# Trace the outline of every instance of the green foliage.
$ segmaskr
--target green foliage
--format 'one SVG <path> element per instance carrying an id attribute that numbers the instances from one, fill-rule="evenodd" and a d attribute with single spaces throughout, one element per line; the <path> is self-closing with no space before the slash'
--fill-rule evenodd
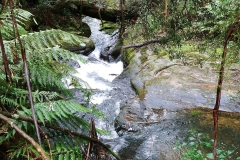
<path id="1" fill-rule="evenodd" d="M 36 22 L 33 15 L 29 12 L 25 10 L 21 9 L 15 9 L 14 11 L 16 20 L 18 24 L 18 28 L 20 36 L 27 33 L 26 29 L 27 30 L 31 29 L 31 26 Z M 11 12 L 5 12 L 1 14 L 0 15 L 0 21 L 2 22 L 1 29 L 0 29 L 2 33 L 3 39 L 8 40 L 14 39 L 15 37 L 14 31 L 13 30 L 12 17 Z"/>
<path id="2" fill-rule="evenodd" d="M 206 31 L 210 33 L 209 35 L 210 37 L 223 36 L 225 35 L 228 28 L 234 21 L 238 15 L 240 2 L 239 1 L 229 0 L 212 0 L 211 2 L 207 4 L 198 11 L 197 13 L 199 20 L 198 22 L 194 23 L 194 27 L 195 27 L 199 28 L 197 29 L 203 32 Z M 217 35 L 213 33 L 217 33 L 219 35 Z"/>
<path id="3" fill-rule="evenodd" d="M 81 57 L 74 54 L 73 53 L 66 50 L 64 49 L 79 50 L 86 46 L 85 45 L 81 37 L 72 34 L 59 30 L 55 30 L 51 29 L 53 30 L 42 31 L 33 33 L 26 34 L 28 35 L 23 35 L 20 37 L 25 48 L 26 52 L 27 55 L 28 53 L 28 58 L 40 58 L 44 62 L 48 61 L 53 62 L 51 61 L 69 60 L 74 59 L 84 61 Z M 19 48 L 20 48 L 19 44 L 15 44 L 15 40 L 11 40 L 13 41 L 4 41 L 5 51 L 9 57 L 10 62 L 13 63 L 13 59 L 14 57 L 10 55 L 14 55 L 16 56 L 21 54 Z M 46 54 L 46 56 L 41 57 L 42 54 Z"/>
<path id="4" fill-rule="evenodd" d="M 200 110 L 192 110 L 190 114 L 192 115 L 190 116 L 196 116 L 202 114 L 202 111 Z"/>
<path id="5" fill-rule="evenodd" d="M 240 2 L 233 0 L 222 0 L 200 1 L 193 0 L 165 1 L 157 0 L 152 1 L 142 0 L 144 1 L 132 2 L 131 3 L 133 6 L 132 10 L 137 11 L 139 17 L 136 24 L 132 28 L 136 31 L 135 36 L 140 34 L 146 38 L 144 39 L 160 38 L 163 36 L 171 37 L 170 44 L 172 45 L 176 44 L 179 45 L 180 40 L 190 40 L 190 39 L 199 41 L 203 38 L 210 39 L 210 41 L 205 42 L 209 45 L 204 44 L 204 48 L 212 48 L 218 46 L 222 46 L 222 42 L 230 25 L 232 25 L 235 20 L 238 16 L 239 12 L 239 8 Z M 137 37 L 132 37 L 134 41 Z M 234 48 L 239 45 L 234 44 Z M 166 2 L 168 4 L 166 8 Z M 166 9 L 168 12 L 166 13 Z"/>
<path id="6" fill-rule="evenodd" d="M 210 64 L 215 69 L 219 69 L 221 58 L 223 51 L 223 44 L 229 29 L 234 23 L 239 15 L 239 11 L 240 1 L 230 0 L 213 0 L 209 1 L 201 0 L 189 0 L 167 1 L 154 0 L 154 1 L 143 0 L 138 2 L 134 1 L 129 2 L 132 6 L 131 10 L 136 11 L 139 16 L 135 25 L 130 25 L 126 30 L 127 33 L 123 36 L 128 40 L 124 40 L 125 44 L 129 44 L 141 43 L 150 39 L 161 39 L 165 38 L 168 39 L 166 44 L 161 41 L 157 44 L 151 45 L 151 49 L 155 54 L 157 52 L 160 57 L 166 53 L 170 59 L 180 59 L 184 65 L 198 65 L 203 68 L 205 64 Z M 239 53 L 240 41 L 240 30 L 238 30 L 234 35 L 233 39 L 229 42 L 227 51 L 226 64 L 225 66 L 226 70 L 234 63 L 239 63 L 240 59 Z M 167 8 L 166 7 L 166 2 L 168 3 Z M 185 49 L 187 45 L 189 49 Z M 166 8 L 168 12 L 166 13 Z"/>
<path id="7" fill-rule="evenodd" d="M 76 138 L 73 138 L 69 135 L 65 135 L 60 132 L 56 132 L 55 130 L 54 132 L 48 131 L 51 133 L 50 136 L 53 141 L 52 146 L 51 144 L 53 159 L 65 159 L 80 160 L 85 159 L 83 155 L 79 151 L 79 147 L 75 147 L 80 145 L 87 142 L 82 139 Z"/>
<path id="8" fill-rule="evenodd" d="M 209 153 L 211 150 L 212 152 L 213 144 L 213 140 L 208 137 L 210 136 L 207 136 L 202 133 L 200 133 L 195 130 L 189 130 L 189 132 L 190 136 L 188 137 L 187 142 L 182 142 L 184 143 L 177 142 L 177 146 L 173 149 L 181 149 L 182 151 L 182 159 L 185 160 L 201 160 L 214 159 L 213 153 Z M 231 159 L 231 156 L 234 152 L 234 150 L 225 150 L 217 149 L 217 155 L 219 160 Z"/>
<path id="9" fill-rule="evenodd" d="M 8 151 L 11 153 L 9 157 L 9 159 L 15 159 L 26 158 L 26 159 L 28 158 L 32 160 L 34 160 L 33 156 L 34 157 L 35 156 L 38 157 L 39 155 L 38 151 L 30 144 L 29 145 L 26 141 L 22 140 L 24 141 L 19 141 L 21 142 L 15 145 L 16 146 L 11 146 L 11 149 Z M 34 153 L 34 156 L 33 155 Z"/>
<path id="10" fill-rule="evenodd" d="M 31 83 L 32 93 L 37 119 L 45 125 L 47 123 L 51 125 L 70 129 L 76 131 L 88 132 L 89 128 L 89 123 L 78 116 L 78 113 L 91 114 L 97 112 L 95 108 L 93 113 L 93 111 L 78 103 L 69 101 L 73 96 L 68 87 L 73 87 L 83 92 L 86 99 L 87 104 L 92 105 L 89 101 L 92 92 L 88 87 L 87 83 L 78 78 L 73 75 L 77 72 L 68 62 L 75 61 L 80 61 L 85 62 L 83 58 L 69 51 L 70 50 L 80 50 L 85 44 L 81 37 L 59 30 L 49 30 L 32 33 L 22 32 L 23 28 L 30 29 L 28 24 L 33 15 L 23 10 L 16 10 L 19 30 L 22 35 L 20 37 L 26 53 Z M 29 102 L 27 87 L 23 63 L 21 59 L 20 46 L 14 35 L 11 27 L 12 23 L 9 17 L 9 13 L 4 13 L 0 15 L 2 23 L 1 31 L 4 36 L 4 45 L 12 75 L 12 83 L 9 83 L 6 78 L 2 57 L 0 57 L 0 103 L 1 109 L 13 113 L 12 121 L 21 129 L 36 140 L 34 125 L 32 123 L 22 121 L 19 116 L 31 118 L 32 114 Z M 50 129 L 46 126 L 42 128 L 42 137 L 46 137 L 43 141 L 43 148 L 49 152 L 53 152 L 53 159 L 83 159 L 82 152 L 82 145 L 87 145 L 86 141 L 70 134 Z M 9 159 L 34 159 L 40 156 L 37 150 L 28 142 L 21 138 L 18 138 L 18 133 L 10 126 L 0 122 L 0 145 L 6 143 L 9 145 L 8 152 Z M 15 139 L 17 146 L 13 141 Z"/>

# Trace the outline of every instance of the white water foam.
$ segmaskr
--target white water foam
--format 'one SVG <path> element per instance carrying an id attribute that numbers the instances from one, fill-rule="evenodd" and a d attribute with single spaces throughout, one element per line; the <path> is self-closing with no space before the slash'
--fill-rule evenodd
<path id="1" fill-rule="evenodd" d="M 99 60 L 100 61 L 89 62 L 86 64 L 81 64 L 81 62 L 79 62 L 81 66 L 81 67 L 77 69 L 77 73 L 74 75 L 80 78 L 84 81 L 87 82 L 91 89 L 107 90 L 111 90 L 112 89 L 111 86 L 108 85 L 108 82 L 112 82 L 118 75 L 122 73 L 123 69 L 123 64 L 122 62 L 114 63 L 108 63 L 108 64 Z"/>

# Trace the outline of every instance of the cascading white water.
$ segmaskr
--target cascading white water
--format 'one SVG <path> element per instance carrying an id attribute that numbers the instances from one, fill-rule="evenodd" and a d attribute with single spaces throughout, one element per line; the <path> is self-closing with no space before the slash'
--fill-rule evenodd
<path id="1" fill-rule="evenodd" d="M 106 46 L 113 38 L 117 38 L 98 30 L 100 30 L 100 20 L 88 17 L 83 18 L 83 22 L 87 23 L 90 27 L 92 33 L 90 37 L 94 43 L 95 45 L 95 49 L 87 58 L 87 64 L 81 64 L 81 62 L 79 62 L 81 66 L 81 68 L 77 69 L 78 73 L 77 76 L 78 76 L 83 80 L 87 82 L 92 89 L 106 90 L 110 90 L 112 88 L 106 84 L 106 82 L 110 82 L 118 75 L 123 71 L 123 63 L 120 61 L 116 63 L 108 63 L 100 59 L 100 52 L 102 48 Z"/>
<path id="2" fill-rule="evenodd" d="M 91 34 L 90 38 L 91 38 L 95 45 L 95 49 L 88 57 L 84 57 L 88 63 L 85 64 L 79 63 L 81 67 L 77 69 L 77 74 L 74 74 L 83 80 L 83 81 L 87 82 L 91 89 L 93 89 L 95 93 L 91 98 L 91 102 L 97 105 L 97 109 L 101 110 L 105 114 L 106 118 L 102 119 L 95 119 L 96 127 L 110 132 L 111 136 L 103 136 L 106 138 L 110 138 L 119 137 L 115 131 L 114 126 L 114 117 L 116 117 L 120 111 L 119 106 L 121 100 L 117 99 L 111 100 L 112 96 L 109 92 L 116 87 L 113 86 L 111 82 L 119 75 L 123 72 L 123 64 L 121 61 L 114 63 L 109 63 L 100 59 L 100 52 L 102 48 L 108 45 L 116 37 L 109 35 L 102 31 L 100 31 L 100 20 L 93 18 L 89 17 L 85 17 L 82 21 L 88 24 L 91 30 Z M 109 113 L 108 104 L 113 112 Z M 117 36 L 114 32 L 115 36 Z"/>

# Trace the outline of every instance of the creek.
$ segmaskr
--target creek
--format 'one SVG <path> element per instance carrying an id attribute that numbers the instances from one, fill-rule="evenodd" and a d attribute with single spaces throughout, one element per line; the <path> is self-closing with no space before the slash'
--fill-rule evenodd
<path id="1" fill-rule="evenodd" d="M 123 160 L 131 159 L 138 160 L 176 160 L 181 159 L 181 151 L 172 149 L 176 146 L 176 141 L 184 141 L 188 135 L 188 130 L 195 129 L 200 132 L 207 134 L 211 137 L 212 135 L 212 127 L 211 110 L 204 108 L 185 109 L 177 110 L 168 110 L 168 108 L 162 108 L 144 112 L 139 112 L 142 110 L 147 110 L 141 100 L 138 99 L 130 84 L 130 78 L 124 69 L 121 61 L 109 63 L 100 59 L 100 52 L 107 46 L 110 41 L 115 41 L 117 37 L 117 34 L 108 35 L 104 31 L 100 31 L 100 20 L 95 19 L 88 17 L 86 17 L 82 20 L 89 25 L 92 33 L 90 38 L 92 39 L 95 44 L 95 49 L 89 56 L 84 57 L 88 63 L 86 64 L 80 64 L 81 67 L 77 69 L 78 73 L 77 75 L 83 80 L 87 82 L 89 86 L 93 89 L 94 93 L 91 100 L 93 103 L 97 104 L 96 108 L 100 110 L 105 116 L 104 118 L 100 118 L 94 117 L 95 121 L 96 127 L 107 131 L 111 134 L 107 135 L 99 135 L 100 140 L 104 143 L 109 145 Z M 230 159 L 234 159 L 240 155 L 239 149 L 240 147 L 240 138 L 239 123 L 238 119 L 239 115 L 236 116 L 230 113 L 224 113 L 219 116 L 222 118 L 222 124 L 219 130 L 219 143 L 222 149 L 231 149 L 236 150 L 234 154 L 230 156 Z M 140 111 L 135 113 L 123 113 L 122 109 L 130 107 Z M 75 100 L 82 103 L 80 92 L 74 92 Z M 132 115 L 136 114 L 136 117 L 143 115 L 144 119 L 140 119 L 132 117 L 126 117 L 126 115 Z M 122 123 L 121 119 L 125 119 L 129 119 L 127 123 Z"/>

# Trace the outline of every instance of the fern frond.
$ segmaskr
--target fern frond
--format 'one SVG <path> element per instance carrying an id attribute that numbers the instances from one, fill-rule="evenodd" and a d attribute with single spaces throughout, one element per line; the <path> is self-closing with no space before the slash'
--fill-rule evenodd
<path id="1" fill-rule="evenodd" d="M 25 28 L 27 30 L 28 30 L 33 26 L 31 25 L 36 25 L 36 20 L 35 22 L 34 16 L 33 14 L 25 10 L 21 9 L 15 9 L 14 11 L 16 19 L 18 24 Z"/>
<path id="2" fill-rule="evenodd" d="M 0 144 L 1 144 L 5 141 L 7 141 L 13 137 L 13 136 L 12 132 L 9 132 L 9 128 L 7 124 L 3 125 L 1 125 L 0 130 L 1 128 L 0 135 Z"/>
<path id="3" fill-rule="evenodd" d="M 88 101 L 92 91 L 87 90 L 89 84 L 74 76 L 76 70 L 67 63 L 73 61 L 85 61 L 82 57 L 71 52 L 72 51 L 86 49 L 86 43 L 89 43 L 90 39 L 71 34 L 60 30 L 49 30 L 31 33 L 26 33 L 32 24 L 33 15 L 27 11 L 21 10 L 15 10 L 15 13 L 21 38 L 27 57 L 28 64 L 35 110 L 37 119 L 47 126 L 43 127 L 49 137 L 50 141 L 53 145 L 53 159 L 84 159 L 79 144 L 87 145 L 87 141 L 71 135 L 66 132 L 57 131 L 53 129 L 48 129 L 49 123 L 65 128 L 72 129 L 72 131 L 81 130 L 85 130 L 89 131 L 89 123 L 76 115 L 80 112 L 88 114 L 93 112 L 77 102 L 66 101 L 70 98 L 74 97 L 63 79 L 70 79 L 73 86 L 83 92 Z M 26 89 L 26 82 L 23 68 L 23 64 L 21 60 L 20 46 L 13 40 L 14 36 L 14 32 L 12 29 L 12 25 L 10 12 L 0 15 L 0 20 L 4 24 L 0 29 L 5 37 L 4 44 L 5 50 L 11 71 L 12 71 L 13 83 L 9 84 L 6 80 L 5 70 L 4 72 L 2 56 L 0 56 L 0 98 L 1 106 L 11 106 L 19 115 L 27 117 L 32 117 L 32 113 L 30 107 L 28 97 L 28 93 Z M 9 150 L 12 159 L 26 159 L 31 154 L 30 158 L 37 158 L 39 154 L 31 145 L 26 143 L 23 139 L 19 139 L 18 144 Z M 27 132 L 32 138 L 36 139 L 34 124 L 30 122 L 22 122 L 23 119 L 15 117 L 12 121 L 21 129 Z M 8 125 L 5 133 L 0 134 L 0 143 L 14 138 L 16 131 Z"/>
<path id="4" fill-rule="evenodd" d="M 70 151 L 54 152 L 53 155 L 53 159 L 56 160 L 85 160 L 85 159 L 82 153 L 78 151 L 70 150 Z"/>
<path id="5" fill-rule="evenodd" d="M 30 73 L 31 81 L 37 88 L 35 89 L 39 89 L 39 90 L 44 88 L 50 90 L 52 88 L 53 90 L 60 91 L 60 90 L 63 91 L 67 89 L 65 85 L 62 81 L 63 75 L 62 71 L 57 71 L 52 68 L 49 67 L 49 66 L 38 64 L 33 64 L 35 65 L 31 65 L 30 69 Z M 43 87 L 43 88 L 39 88 L 39 87 Z M 66 93 L 69 94 L 71 93 Z M 63 70 L 64 72 L 64 69 Z"/>
<path id="6" fill-rule="evenodd" d="M 10 40 L 15 38 L 15 36 L 13 28 L 12 22 L 7 20 L 1 20 L 2 24 L 1 27 L 0 31 L 1 29 L 3 40 Z M 20 35 L 27 34 L 27 32 L 22 26 L 18 26 L 18 30 Z"/>
<path id="7" fill-rule="evenodd" d="M 46 63 L 49 62 L 55 61 L 60 62 L 65 62 L 73 60 L 78 61 L 76 60 L 83 62 L 81 63 L 86 63 L 86 62 L 82 57 L 67 50 L 58 47 L 55 47 L 51 48 L 43 48 L 34 50 L 31 52 L 27 52 L 27 57 L 30 59 L 34 60 L 38 60 Z M 40 55 L 42 56 L 39 56 Z"/>
<path id="8" fill-rule="evenodd" d="M 1 68 L 0 70 L 0 79 L 1 81 L 6 79 L 6 77 L 5 73 L 1 72 Z"/>
<path id="9" fill-rule="evenodd" d="M 69 120 L 69 122 L 72 121 L 76 121 L 74 122 L 79 128 L 79 125 L 81 125 L 85 128 L 89 128 L 89 123 L 74 115 L 73 113 L 80 112 L 86 113 L 90 113 L 91 111 L 80 104 L 79 104 L 75 102 L 66 101 L 62 100 L 57 100 L 59 101 L 50 102 L 52 101 L 41 103 L 36 103 L 35 106 L 36 115 L 37 117 L 41 122 L 45 123 L 45 121 L 52 122 L 53 120 L 58 121 L 59 121 L 62 119 L 64 121 Z M 18 111 L 19 114 L 24 116 L 31 117 L 31 110 L 27 108 L 22 106 L 22 111 Z"/>
<path id="10" fill-rule="evenodd" d="M 34 16 L 29 12 L 25 10 L 19 9 L 15 9 L 14 11 L 16 19 L 18 26 L 18 30 L 20 35 L 28 34 L 26 30 L 29 30 L 34 23 Z M 6 40 L 10 40 L 15 38 L 15 36 L 13 28 L 11 13 L 9 10 L 8 12 L 2 13 L 0 16 L 0 20 L 2 23 L 0 30 L 1 30 L 3 39 Z"/>
<path id="11" fill-rule="evenodd" d="M 85 43 L 84 42 L 86 38 L 78 36 L 59 30 L 46 30 L 48 31 L 44 31 L 26 34 L 21 36 L 22 41 L 26 51 L 27 57 L 34 59 L 39 59 L 43 56 L 42 62 L 43 61 L 45 61 L 54 59 L 55 61 L 66 60 L 73 60 L 71 59 L 79 60 L 83 62 L 85 60 L 78 55 L 64 49 L 75 50 L 80 50 L 86 47 Z M 13 41 L 4 41 L 5 51 L 8 57 L 8 60 L 12 63 L 13 63 L 13 59 L 16 55 L 19 57 L 21 57 L 20 49 L 18 44 L 15 45 L 15 40 L 11 40 Z M 1 61 L 1 56 L 0 59 Z"/>
<path id="12" fill-rule="evenodd" d="M 7 151 L 11 154 L 9 154 L 9 159 L 16 159 L 29 158 L 33 159 L 33 154 L 35 158 L 36 157 L 39 157 L 40 155 L 38 151 L 30 144 L 29 144 L 25 141 L 21 141 L 16 145 L 11 147 L 11 149 Z M 30 156 L 31 153 L 31 158 Z"/>
<path id="13" fill-rule="evenodd" d="M 9 124 L 6 124 L 2 125 L 1 123 L 0 132 L 0 145 L 4 142 L 8 142 L 13 138 L 17 136 L 15 136 L 16 134 L 16 130 L 12 128 Z M 15 125 L 16 124 L 19 128 L 23 128 L 23 126 L 25 130 L 32 131 L 35 129 L 33 124 L 28 122 L 23 122 L 19 121 L 16 119 L 11 119 L 12 123 L 13 121 Z M 34 133 L 33 131 L 32 133 Z"/>
<path id="14" fill-rule="evenodd" d="M 59 119 L 59 123 L 63 125 L 67 128 L 71 129 L 72 130 L 89 130 L 90 126 L 89 122 L 88 122 L 85 120 L 79 117 L 75 116 L 71 116 L 71 118 L 60 120 Z"/>
<path id="15" fill-rule="evenodd" d="M 74 160 L 80 159 L 84 159 L 84 158 L 81 151 L 81 146 L 78 145 L 81 145 L 86 144 L 86 141 L 82 139 L 75 137 L 74 138 L 69 135 L 66 135 L 59 132 L 54 132 L 54 133 L 51 137 L 53 143 L 52 147 L 53 151 L 53 159 L 62 159 L 60 158 L 66 159 L 70 159 L 70 157 Z"/>
<path id="16" fill-rule="evenodd" d="M 19 106 L 19 104 L 13 99 L 7 97 L 3 95 L 0 95 L 0 101 L 1 101 L 3 105 L 12 106 Z"/>
<path id="17" fill-rule="evenodd" d="M 59 100 L 60 101 L 56 101 L 55 107 L 59 107 L 58 106 L 62 108 L 64 108 L 64 107 L 68 109 L 71 113 L 77 113 L 81 112 L 86 113 L 90 113 L 91 111 L 87 108 L 78 103 L 69 101 Z"/>
<path id="18" fill-rule="evenodd" d="M 21 36 L 21 40 L 22 40 L 26 50 L 33 50 L 47 48 L 59 47 L 64 49 L 71 50 L 71 51 L 84 49 L 86 46 L 84 42 L 84 38 L 86 41 L 86 38 L 79 36 L 60 30 L 55 30 L 54 29 L 50 30 L 42 31 L 38 32 L 30 33 L 26 35 Z"/>
<path id="19" fill-rule="evenodd" d="M 15 16 L 17 23 L 17 24 L 26 29 L 30 29 L 32 25 L 34 22 L 34 15 L 31 13 L 25 10 L 21 9 L 14 9 Z M 11 22 L 12 24 L 12 17 L 10 9 L 4 13 L 1 13 L 0 16 L 0 20 L 8 20 L 10 24 Z"/>
<path id="20" fill-rule="evenodd" d="M 61 96 L 56 92 L 44 91 L 40 91 L 36 90 L 35 92 L 32 92 L 33 101 L 36 103 L 41 102 L 51 101 L 57 99 L 62 98 L 62 96 Z M 16 101 L 23 105 L 26 104 L 28 104 L 29 100 L 28 98 L 29 94 L 28 96 L 28 91 L 23 89 L 17 88 L 12 89 L 16 92 L 12 93 L 14 94 L 14 97 L 16 97 Z"/>

